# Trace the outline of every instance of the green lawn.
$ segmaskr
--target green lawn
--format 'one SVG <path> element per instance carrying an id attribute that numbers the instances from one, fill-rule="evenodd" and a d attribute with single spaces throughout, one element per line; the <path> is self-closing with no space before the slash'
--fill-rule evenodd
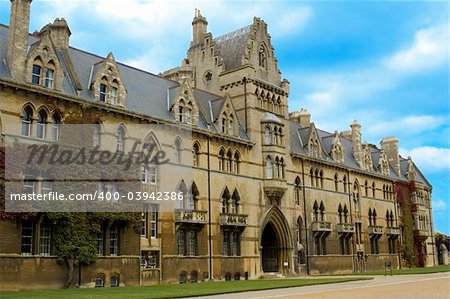
<path id="1" fill-rule="evenodd" d="M 33 291 L 7 292 L 0 292 L 0 298 L 4 299 L 9 298 L 71 298 L 109 298 L 171 298 L 193 296 L 197 296 L 260 290 L 292 287 L 335 283 L 371 279 L 373 278 L 352 278 L 319 278 L 297 279 L 259 280 L 219 282 L 208 282 L 193 284 L 182 284 L 162 285 L 143 287 L 98 288 L 94 289 L 77 289 L 55 290 Z"/>
<path id="2" fill-rule="evenodd" d="M 392 273 L 394 275 L 398 275 L 419 274 L 426 274 L 435 273 L 446 272 L 450 272 L 450 265 L 438 265 L 440 266 L 430 267 L 423 267 L 405 268 L 397 270 L 393 270 Z M 375 275 L 383 275 L 385 274 L 384 270 L 380 271 L 374 271 L 370 272 L 354 273 L 348 275 L 363 275 L 365 276 L 370 275 L 368 276 Z M 390 275 L 390 271 L 388 270 L 387 270 L 386 274 Z"/>

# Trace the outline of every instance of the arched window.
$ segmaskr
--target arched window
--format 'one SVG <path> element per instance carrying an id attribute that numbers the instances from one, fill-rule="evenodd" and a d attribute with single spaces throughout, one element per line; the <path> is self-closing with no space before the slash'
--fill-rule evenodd
<path id="1" fill-rule="evenodd" d="M 54 84 L 55 70 L 56 68 L 52 60 L 48 64 L 47 62 L 45 73 L 45 79 L 44 86 L 47 88 L 54 88 Z"/>
<path id="2" fill-rule="evenodd" d="M 232 154 L 231 150 L 228 150 L 226 158 L 226 170 L 227 172 L 231 172 L 232 170 Z"/>
<path id="3" fill-rule="evenodd" d="M 45 139 L 46 131 L 47 113 L 44 109 L 41 109 L 38 114 L 37 125 L 36 137 L 41 139 Z"/>
<path id="4" fill-rule="evenodd" d="M 104 287 L 104 276 L 103 274 L 99 274 L 95 279 L 95 286 L 96 288 L 103 287 Z"/>
<path id="5" fill-rule="evenodd" d="M 347 178 L 345 174 L 343 177 L 343 188 L 345 193 L 347 193 Z"/>
<path id="6" fill-rule="evenodd" d="M 179 139 L 176 139 L 173 147 L 174 153 L 174 163 L 176 164 L 180 164 L 181 162 L 181 143 Z"/>
<path id="7" fill-rule="evenodd" d="M 52 139 L 53 141 L 57 141 L 59 140 L 60 130 L 61 118 L 59 114 L 57 113 L 53 113 L 52 120 L 52 125 L 51 129 L 52 135 Z"/>
<path id="8" fill-rule="evenodd" d="M 113 274 L 115 275 L 111 276 L 110 281 L 110 287 L 119 287 L 119 275 L 117 274 Z"/>
<path id="9" fill-rule="evenodd" d="M 117 103 L 118 93 L 118 88 L 119 84 L 118 84 L 117 80 L 114 79 L 110 88 L 110 103 L 114 105 L 118 104 Z"/>
<path id="10" fill-rule="evenodd" d="M 195 270 L 194 269 L 191 273 L 191 283 L 197 283 L 198 281 L 198 272 Z"/>
<path id="11" fill-rule="evenodd" d="M 315 185 L 316 187 L 320 187 L 319 174 L 319 170 L 317 169 L 316 168 L 314 173 L 315 177 Z"/>
<path id="12" fill-rule="evenodd" d="M 198 143 L 194 143 L 193 148 L 193 166 L 198 167 L 199 165 L 199 156 L 200 148 Z"/>
<path id="13" fill-rule="evenodd" d="M 320 186 L 323 190 L 323 172 L 324 171 L 320 170 L 320 175 L 319 173 L 320 177 Z"/>
<path id="14" fill-rule="evenodd" d="M 284 159 L 282 158 L 280 158 L 280 162 L 281 174 L 281 178 L 284 179 L 285 177 L 285 166 Z"/>
<path id="15" fill-rule="evenodd" d="M 187 209 L 188 205 L 188 203 L 190 200 L 191 195 L 187 188 L 185 183 L 184 180 L 182 180 L 178 188 L 178 192 L 183 194 L 183 200 L 178 200 L 176 201 L 178 210 L 179 209 Z"/>
<path id="16" fill-rule="evenodd" d="M 279 145 L 283 146 L 282 145 L 284 144 L 283 139 L 283 132 L 281 126 L 278 130 L 279 140 Z"/>
<path id="17" fill-rule="evenodd" d="M 234 135 L 234 118 L 232 114 L 230 114 L 228 122 L 228 134 L 230 135 Z"/>
<path id="18" fill-rule="evenodd" d="M 224 149 L 221 149 L 219 152 L 218 158 L 219 166 L 219 171 L 224 171 L 225 165 L 225 153 Z"/>
<path id="19" fill-rule="evenodd" d="M 267 59 L 266 55 L 266 51 L 264 46 L 262 44 L 259 49 L 258 57 L 259 59 L 259 66 L 266 68 L 267 64 L 266 58 Z"/>
<path id="20" fill-rule="evenodd" d="M 32 83 L 35 84 L 40 85 L 41 83 L 41 78 L 43 65 L 42 61 L 39 57 L 34 60 L 32 68 Z"/>
<path id="21" fill-rule="evenodd" d="M 233 168 L 235 173 L 239 174 L 240 172 L 240 157 L 239 152 L 236 151 L 234 155 L 234 166 Z"/>
<path id="22" fill-rule="evenodd" d="M 300 205 L 300 199 L 301 185 L 301 181 L 299 177 L 297 176 L 294 183 L 294 201 L 295 205 Z"/>
<path id="23" fill-rule="evenodd" d="M 344 205 L 344 211 L 343 209 L 344 217 L 344 223 L 348 223 L 348 209 L 346 205 Z"/>
<path id="24" fill-rule="evenodd" d="M 181 271 L 179 274 L 179 283 L 181 284 L 185 284 L 186 282 L 186 278 L 187 274 L 186 271 Z"/>
<path id="25" fill-rule="evenodd" d="M 372 197 L 375 198 L 376 187 L 375 182 L 373 182 L 372 187 Z"/>
<path id="26" fill-rule="evenodd" d="M 95 147 L 100 145 L 100 141 L 101 125 L 98 123 L 97 123 L 93 125 L 93 146 Z"/>
<path id="27" fill-rule="evenodd" d="M 339 191 L 338 184 L 338 177 L 337 172 L 334 176 L 335 191 Z"/>
<path id="28" fill-rule="evenodd" d="M 107 94 L 107 85 L 108 83 L 106 77 L 103 77 L 99 86 L 99 100 L 102 102 L 106 102 Z"/>
<path id="29" fill-rule="evenodd" d="M 275 160 L 275 176 L 276 178 L 280 178 L 281 176 L 281 171 L 280 162 L 278 157 L 276 157 Z"/>
<path id="30" fill-rule="evenodd" d="M 310 182 L 312 187 L 314 187 L 315 183 L 314 185 L 315 182 L 314 177 L 314 170 L 312 167 L 310 170 Z"/>
<path id="31" fill-rule="evenodd" d="M 239 208 L 240 198 L 238 191 L 235 189 L 231 198 L 231 203 L 230 212 L 234 214 L 240 213 L 239 212 Z"/>
<path id="32" fill-rule="evenodd" d="M 227 117 L 225 113 L 223 113 L 221 121 L 221 132 L 225 134 L 227 129 Z"/>
<path id="33" fill-rule="evenodd" d="M 228 203 L 230 199 L 230 194 L 227 187 L 226 187 L 221 197 L 221 213 L 228 213 Z"/>
<path id="34" fill-rule="evenodd" d="M 273 177 L 273 162 L 271 157 L 269 156 L 267 156 L 265 162 L 265 170 L 266 178 L 268 179 L 272 179 Z"/>
<path id="35" fill-rule="evenodd" d="M 324 201 L 321 201 L 319 209 L 320 213 L 320 221 L 323 221 L 321 222 L 325 221 L 325 208 L 323 202 Z"/>
<path id="36" fill-rule="evenodd" d="M 117 129 L 116 142 L 116 146 L 117 151 L 119 151 L 123 152 L 124 150 L 124 144 L 125 134 L 125 130 L 123 126 L 119 126 L 118 131 Z"/>
<path id="37" fill-rule="evenodd" d="M 365 196 L 368 197 L 368 191 L 369 187 L 368 182 L 366 179 L 364 184 L 365 192 Z"/>
<path id="38" fill-rule="evenodd" d="M 28 107 L 25 107 L 22 113 L 22 135 L 26 136 L 30 136 L 31 134 L 31 128 L 33 115 L 33 111 L 31 107 L 30 106 L 26 106 Z"/>
<path id="39" fill-rule="evenodd" d="M 319 220 L 319 206 L 317 202 L 318 201 L 314 201 L 313 208 L 313 222 L 318 222 Z"/>
<path id="40" fill-rule="evenodd" d="M 272 143 L 272 139 L 271 128 L 268 126 L 266 126 L 264 130 L 264 144 L 266 145 L 270 145 Z"/>
<path id="41" fill-rule="evenodd" d="M 338 216 L 339 222 L 337 222 L 341 224 L 343 219 L 343 210 L 341 204 L 339 204 L 338 209 Z"/>
<path id="42" fill-rule="evenodd" d="M 369 226 L 372 226 L 373 221 L 372 220 L 373 215 L 372 212 L 371 208 L 369 208 L 368 215 L 369 222 Z"/>

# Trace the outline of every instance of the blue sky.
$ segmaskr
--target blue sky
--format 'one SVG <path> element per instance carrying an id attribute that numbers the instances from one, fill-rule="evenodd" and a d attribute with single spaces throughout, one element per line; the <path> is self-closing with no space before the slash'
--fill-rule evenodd
<path id="1" fill-rule="evenodd" d="M 383 137 L 396 135 L 403 157 L 410 155 L 433 185 L 433 205 L 436 230 L 450 234 L 450 183 L 449 38 L 449 4 L 445 1 L 408 2 L 404 1 L 321 1 L 311 2 L 289 1 L 240 2 L 236 1 L 113 1 L 51 1 L 33 1 L 30 31 L 38 30 L 58 16 L 66 18 L 72 31 L 71 45 L 104 56 L 112 50 L 117 60 L 156 73 L 177 66 L 184 57 L 191 38 L 191 24 L 194 8 L 199 8 L 209 21 L 208 30 L 217 36 L 252 23 L 253 16 L 259 16 L 267 22 L 282 74 L 291 81 L 290 111 L 306 107 L 312 114 L 312 119 L 318 127 L 331 131 L 347 130 L 352 120 L 357 118 L 362 125 L 363 139 L 378 145 Z M 0 22 L 8 25 L 10 0 L 0 0 Z"/>

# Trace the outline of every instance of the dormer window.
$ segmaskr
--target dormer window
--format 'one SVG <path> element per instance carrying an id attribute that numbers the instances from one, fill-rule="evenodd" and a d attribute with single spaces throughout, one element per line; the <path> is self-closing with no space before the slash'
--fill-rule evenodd
<path id="1" fill-rule="evenodd" d="M 99 89 L 99 100 L 102 102 L 106 102 L 107 88 L 106 84 L 101 83 Z"/>
<path id="2" fill-rule="evenodd" d="M 40 65 L 34 64 L 32 70 L 32 83 L 35 84 L 40 85 L 41 73 L 42 67 Z"/>
<path id="3" fill-rule="evenodd" d="M 221 132 L 225 134 L 226 132 L 226 121 L 227 123 L 226 118 L 226 117 L 225 114 L 222 118 Z"/>
<path id="4" fill-rule="evenodd" d="M 54 70 L 52 69 L 48 69 L 46 70 L 45 81 L 45 87 L 48 88 L 53 88 L 54 84 Z"/>
<path id="5" fill-rule="evenodd" d="M 265 49 L 263 45 L 261 45 L 261 48 L 260 46 L 258 55 L 259 59 L 259 66 L 265 68 L 266 68 L 266 53 Z"/>
<path id="6" fill-rule="evenodd" d="M 110 100 L 111 104 L 116 105 L 117 103 L 117 89 L 116 87 L 112 87 L 111 90 L 110 96 Z"/>

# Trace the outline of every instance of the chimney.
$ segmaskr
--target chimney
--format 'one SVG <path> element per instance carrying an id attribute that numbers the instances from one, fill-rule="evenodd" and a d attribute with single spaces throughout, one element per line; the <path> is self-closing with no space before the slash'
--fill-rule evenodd
<path id="1" fill-rule="evenodd" d="M 42 35 L 45 31 L 49 31 L 51 39 L 55 47 L 59 49 L 68 49 L 69 45 L 69 40 L 71 33 L 71 32 L 65 19 L 63 18 L 57 18 L 54 22 L 45 26 L 40 32 Z"/>
<path id="2" fill-rule="evenodd" d="M 353 147 L 352 145 L 353 151 L 353 156 L 361 168 L 362 166 L 363 157 L 362 150 L 362 141 L 361 126 L 356 119 L 350 124 L 351 130 L 351 136 Z"/>
<path id="3" fill-rule="evenodd" d="M 302 108 L 301 109 L 300 111 L 296 111 L 289 114 L 289 119 L 298 122 L 301 126 L 302 127 L 309 127 L 311 123 L 311 115 L 306 109 Z"/>
<path id="4" fill-rule="evenodd" d="M 207 27 L 208 23 L 205 17 L 203 17 L 198 9 L 195 9 L 195 15 L 192 23 L 193 29 L 193 37 L 191 45 L 191 47 L 194 47 L 198 45 L 203 43 L 204 34 L 208 33 L 207 32 Z"/>
<path id="5" fill-rule="evenodd" d="M 28 43 L 29 31 L 31 0 L 11 0 L 10 23 L 8 34 L 7 55 L 7 61 L 13 80 L 23 81 L 24 77 L 25 63 L 28 50 Z"/>
<path id="6" fill-rule="evenodd" d="M 398 145 L 398 140 L 393 136 L 390 137 L 387 137 L 382 139 L 380 143 L 382 148 L 387 156 L 389 163 L 400 176 L 400 163 Z"/>

